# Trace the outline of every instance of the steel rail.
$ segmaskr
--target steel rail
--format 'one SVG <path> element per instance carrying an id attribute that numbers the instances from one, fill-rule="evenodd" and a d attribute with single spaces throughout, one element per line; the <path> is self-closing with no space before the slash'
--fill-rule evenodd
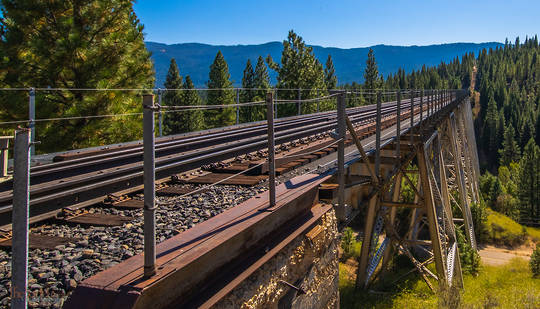
<path id="1" fill-rule="evenodd" d="M 142 185 L 142 166 L 139 161 L 121 167 L 115 167 L 78 175 L 73 177 L 35 185 L 31 187 L 30 217 L 46 215 L 54 216 L 53 212 L 68 206 L 76 206 L 100 198 L 104 198 L 109 194 Z M 203 149 L 196 149 L 175 155 L 169 155 L 156 160 L 156 179 L 165 178 L 180 172 L 195 169 L 205 164 L 222 161 L 240 155 L 264 149 L 266 144 L 266 136 L 262 136 L 246 138 L 216 146 L 210 146 Z M 334 116 L 331 112 L 324 116 L 328 118 L 325 122 L 299 126 L 283 130 L 276 135 L 276 144 L 280 144 L 326 132 L 335 129 L 336 125 Z M 7 191 L 0 194 L 0 226 L 5 226 L 11 224 L 11 192 Z M 373 107 L 365 106 L 350 118 L 353 123 L 365 122 L 373 119 L 374 115 Z M 395 106 L 389 102 L 384 110 L 385 117 L 395 112 Z"/>

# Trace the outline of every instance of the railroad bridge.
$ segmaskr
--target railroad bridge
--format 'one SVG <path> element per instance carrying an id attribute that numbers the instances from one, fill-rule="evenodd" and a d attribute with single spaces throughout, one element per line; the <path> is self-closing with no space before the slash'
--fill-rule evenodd
<path id="1" fill-rule="evenodd" d="M 358 289 L 367 288 L 384 273 L 396 252 L 406 255 L 430 288 L 463 287 L 455 227 L 463 226 L 468 242 L 476 248 L 470 205 L 478 201 L 478 162 L 470 101 L 465 90 L 409 90 L 367 92 L 336 91 L 314 99 L 277 99 L 275 92 L 268 92 L 265 102 L 236 103 L 237 109 L 258 105 L 266 106 L 268 120 L 176 136 L 155 138 L 155 115 L 173 107 L 159 106 L 152 95 L 144 95 L 144 141 L 137 143 L 56 155 L 54 163 L 31 167 L 29 172 L 31 187 L 17 179 L 2 183 L 0 223 L 4 228 L 13 226 L 14 260 L 26 253 L 14 247 L 18 244 L 28 245 L 28 236 L 16 231 L 16 225 L 28 224 L 25 214 L 17 196 L 26 188 L 31 197 L 29 202 L 30 224 L 52 218 L 75 224 L 94 224 L 109 220 L 125 226 L 128 219 L 85 212 L 84 208 L 104 201 L 108 207 L 140 210 L 144 217 L 144 251 L 83 280 L 70 294 L 63 307 L 68 308 L 164 308 L 177 307 L 322 308 L 339 306 L 338 292 L 340 231 L 355 219 L 363 223 L 362 244 L 356 280 Z M 195 196 L 220 185 L 258 186 L 252 197 L 181 232 L 156 245 L 156 195 Z M 299 116 L 276 119 L 275 112 L 283 104 L 297 104 Z M 370 98 L 374 104 L 348 108 L 359 95 Z M 28 131 L 20 130 L 16 137 L 28 149 L 30 139 Z M 317 104 L 317 113 L 301 115 L 302 106 Z M 319 111 L 320 102 L 334 103 L 332 110 Z M 124 197 L 143 190 L 145 199 Z M 413 194 L 411 198 L 404 198 L 404 189 Z M 178 229 L 172 220 L 168 228 Z M 435 273 L 426 266 L 435 264 Z"/>

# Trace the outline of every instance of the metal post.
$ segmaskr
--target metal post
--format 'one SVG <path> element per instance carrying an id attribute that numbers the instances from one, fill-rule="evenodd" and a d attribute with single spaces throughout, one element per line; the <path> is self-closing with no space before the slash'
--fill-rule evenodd
<path id="1" fill-rule="evenodd" d="M 8 160 L 9 154 L 8 156 L 9 148 L 9 140 L 13 137 L 9 136 L 0 136 L 0 167 L 1 177 L 7 177 L 8 175 Z"/>
<path id="2" fill-rule="evenodd" d="M 275 153 L 274 130 L 274 117 L 273 113 L 274 107 L 273 95 L 272 92 L 268 92 L 266 97 L 267 109 L 267 121 L 268 143 L 268 149 L 269 183 L 269 197 L 270 207 L 275 206 L 276 202 L 276 184 L 275 177 L 276 179 L 275 162 Z"/>
<path id="3" fill-rule="evenodd" d="M 431 102 L 432 94 L 432 90 L 428 90 L 427 101 L 427 118 L 431 117 L 430 116 Z"/>
<path id="4" fill-rule="evenodd" d="M 339 140 L 337 146 L 338 144 L 338 153 L 337 157 L 338 171 L 338 205 L 336 213 L 338 220 L 346 220 L 345 209 L 345 147 L 346 125 L 345 121 L 346 111 L 346 93 L 342 93 L 338 96 L 337 105 L 337 120 L 338 136 Z"/>
<path id="5" fill-rule="evenodd" d="M 321 101 L 317 100 L 317 113 L 321 112 L 320 111 L 320 102 Z M 317 98 L 319 98 L 319 89 L 317 89 L 316 92 Z"/>
<path id="6" fill-rule="evenodd" d="M 381 134 L 381 92 L 379 91 L 377 92 L 376 121 L 376 134 L 375 165 L 375 172 L 377 176 L 377 177 L 380 181 L 380 156 Z"/>
<path id="7" fill-rule="evenodd" d="M 29 92 L 29 127 L 31 131 L 30 138 L 31 145 L 30 146 L 30 151 L 31 155 L 35 155 L 35 148 L 34 144 L 35 138 L 35 89 L 31 88 Z"/>
<path id="8" fill-rule="evenodd" d="M 441 106 L 442 100 L 442 92 L 439 88 L 438 93 L 438 98 L 437 111 L 439 111 Z"/>
<path id="9" fill-rule="evenodd" d="M 237 103 L 236 110 L 236 122 L 237 126 L 239 123 L 239 119 L 240 115 L 239 116 L 240 108 L 238 104 L 239 104 L 239 89 L 236 89 L 236 105 Z"/>
<path id="10" fill-rule="evenodd" d="M 152 276 L 156 273 L 155 228 L 155 163 L 154 110 L 154 98 L 152 94 L 143 95 L 143 134 L 144 164 L 143 162 L 144 180 L 144 277 L 148 278 Z"/>
<path id="11" fill-rule="evenodd" d="M 410 99 L 411 107 L 411 118 L 410 123 L 411 131 L 414 124 L 414 94 L 412 90 L 411 91 L 411 95 Z"/>
<path id="12" fill-rule="evenodd" d="M 29 207 L 29 194 L 30 158 L 29 147 L 31 144 L 31 132 L 27 129 L 15 130 L 14 169 L 13 190 L 12 227 L 13 236 L 12 241 L 12 289 L 11 293 L 12 301 L 12 308 L 27 308 L 28 258 L 28 233 Z"/>
<path id="13" fill-rule="evenodd" d="M 424 95 L 424 91 L 422 88 L 420 95 L 420 123 L 422 122 L 423 118 L 423 101 Z"/>
<path id="14" fill-rule="evenodd" d="M 301 109 L 301 89 L 298 89 L 298 106 L 297 104 L 298 110 L 298 115 L 301 115 L 302 114 Z"/>
<path id="15" fill-rule="evenodd" d="M 274 108 L 273 116 L 275 120 L 276 119 L 278 118 L 278 104 L 273 104 Z M 278 90 L 276 87 L 275 92 L 275 94 L 273 98 L 273 100 L 278 100 Z"/>
<path id="16" fill-rule="evenodd" d="M 396 146 L 396 157 L 400 159 L 400 145 L 401 127 L 401 90 L 397 92 L 397 109 L 396 128 L 396 137 L 397 141 Z"/>
<path id="17" fill-rule="evenodd" d="M 163 111 L 159 110 L 159 115 L 158 113 L 159 121 L 159 136 L 162 137 L 163 135 L 163 117 L 162 112 Z M 162 89 L 158 89 L 158 103 L 160 107 L 162 104 Z"/>
<path id="18" fill-rule="evenodd" d="M 411 146 L 413 143 L 413 135 L 414 117 L 414 97 L 413 90 L 411 90 L 410 99 L 410 127 L 409 131 Z"/>
<path id="19" fill-rule="evenodd" d="M 434 115 L 433 114 L 434 108 L 434 100 L 435 90 L 433 89 L 431 90 L 430 101 L 430 116 Z"/>

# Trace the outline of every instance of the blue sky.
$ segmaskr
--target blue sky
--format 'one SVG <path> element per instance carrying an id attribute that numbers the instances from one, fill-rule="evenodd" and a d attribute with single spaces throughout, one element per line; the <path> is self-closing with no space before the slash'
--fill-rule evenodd
<path id="1" fill-rule="evenodd" d="M 540 1 L 458 0 L 453 1 L 393 0 L 368 1 L 362 0 L 268 0 L 138 0 L 135 6 L 136 13 L 145 26 L 146 40 L 165 43 L 176 43 L 193 42 L 228 45 L 243 44 L 256 44 L 272 41 L 281 41 L 286 37 L 288 30 L 293 29 L 303 37 L 309 44 L 344 48 L 372 46 L 377 44 L 398 45 L 423 45 L 453 42 L 482 42 L 495 41 L 502 42 L 507 37 L 513 41 L 516 36 L 524 39 L 526 35 L 540 34 Z"/>

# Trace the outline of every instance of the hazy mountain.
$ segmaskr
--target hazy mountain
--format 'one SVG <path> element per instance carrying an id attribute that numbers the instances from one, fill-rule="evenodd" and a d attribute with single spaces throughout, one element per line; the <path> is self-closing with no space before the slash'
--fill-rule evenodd
<path id="1" fill-rule="evenodd" d="M 162 86 L 168 69 L 170 59 L 175 57 L 181 75 L 190 75 L 196 85 L 203 88 L 208 79 L 209 68 L 218 50 L 221 50 L 229 66 L 232 80 L 236 86 L 241 85 L 242 73 L 248 58 L 255 64 L 259 55 L 265 58 L 269 53 L 276 61 L 280 61 L 282 46 L 282 42 L 272 42 L 256 45 L 220 46 L 196 43 L 166 44 L 151 42 L 146 42 L 147 47 L 152 53 L 152 58 L 155 64 L 156 74 L 156 87 Z M 425 64 L 429 66 L 438 64 L 442 61 L 448 62 L 454 58 L 468 52 L 474 52 L 476 56 L 480 50 L 494 48 L 504 44 L 493 42 L 486 43 L 457 43 L 422 46 L 399 46 L 377 45 L 372 47 L 379 66 L 379 72 L 385 75 L 396 72 L 400 67 L 408 72 L 413 69 L 419 69 Z M 329 47 L 313 46 L 314 53 L 324 65 L 328 54 L 331 54 L 333 59 L 339 84 L 363 81 L 363 72 L 369 47 L 345 49 Z M 273 82 L 275 82 L 275 72 L 269 70 Z"/>

